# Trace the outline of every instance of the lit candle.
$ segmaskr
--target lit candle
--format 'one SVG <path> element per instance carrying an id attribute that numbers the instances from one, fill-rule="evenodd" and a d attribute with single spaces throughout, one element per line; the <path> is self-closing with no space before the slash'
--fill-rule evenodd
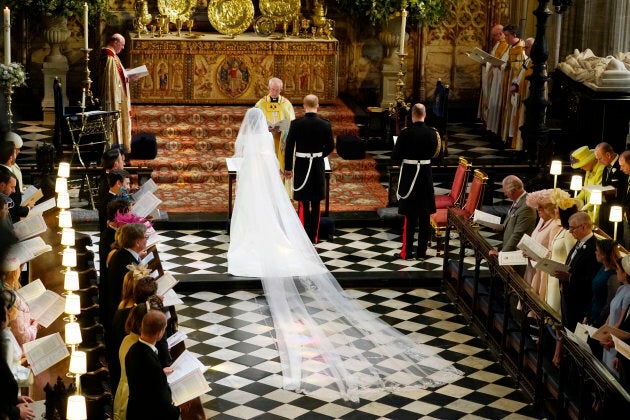
<path id="1" fill-rule="evenodd" d="M 405 52 L 405 35 L 406 23 L 407 13 L 406 9 L 403 9 L 402 12 L 401 30 L 400 35 L 400 55 L 403 55 Z"/>
<path id="2" fill-rule="evenodd" d="M 86 90 L 87 89 L 83 88 L 82 93 L 81 108 L 85 109 L 86 94 Z"/>
<path id="3" fill-rule="evenodd" d="M 10 42 L 11 44 L 10 35 L 10 12 L 9 8 L 5 6 L 4 11 L 4 64 L 9 66 L 11 58 L 11 53 Z"/>
<path id="4" fill-rule="evenodd" d="M 84 49 L 88 49 L 88 5 L 86 1 L 84 4 Z"/>

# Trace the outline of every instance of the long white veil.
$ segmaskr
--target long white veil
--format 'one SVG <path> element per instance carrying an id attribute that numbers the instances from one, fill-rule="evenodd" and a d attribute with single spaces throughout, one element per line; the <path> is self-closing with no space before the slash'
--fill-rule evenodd
<path id="1" fill-rule="evenodd" d="M 228 256 L 228 272 L 234 275 L 260 277 L 273 320 L 283 373 L 283 385 L 285 389 L 308 393 L 327 401 L 340 398 L 357 402 L 362 392 L 391 391 L 436 387 L 460 378 L 462 373 L 438 355 L 440 349 L 416 343 L 359 305 L 357 301 L 348 296 L 325 266 L 307 236 L 288 197 L 279 175 L 279 167 L 273 148 L 273 139 L 267 128 L 267 123 L 261 110 L 253 108 L 247 111 L 236 141 L 236 157 L 243 157 L 237 177 L 237 190 L 231 226 Z"/>

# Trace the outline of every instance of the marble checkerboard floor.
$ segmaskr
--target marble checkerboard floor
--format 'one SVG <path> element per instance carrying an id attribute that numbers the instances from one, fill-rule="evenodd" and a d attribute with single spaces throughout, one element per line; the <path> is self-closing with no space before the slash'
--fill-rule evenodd
<path id="1" fill-rule="evenodd" d="M 180 282 L 176 289 L 184 304 L 177 306 L 180 330 L 187 334 L 186 346 L 209 368 L 205 374 L 212 390 L 201 398 L 207 419 L 356 419 L 507 419 L 542 418 L 542 414 L 535 411 L 528 397 L 520 391 L 514 379 L 509 376 L 463 316 L 459 314 L 439 287 L 443 258 L 436 255 L 435 244 L 428 252 L 431 257 L 423 261 L 403 261 L 392 258 L 400 245 L 400 229 L 384 225 L 338 228 L 333 240 L 320 242 L 316 247 L 325 264 L 339 280 L 351 277 L 355 281 L 345 290 L 365 307 L 418 342 L 441 349 L 440 355 L 466 374 L 454 383 L 435 389 L 406 392 L 373 394 L 356 404 L 315 395 L 308 396 L 283 390 L 279 359 L 272 321 L 259 282 L 238 282 L 226 273 L 229 236 L 224 229 L 205 229 L 185 230 L 165 228 L 158 231 L 158 249 L 164 269 L 172 273 Z M 450 125 L 449 159 L 452 164 L 461 153 L 477 164 L 515 161 L 512 154 L 495 150 L 468 125 Z M 21 161 L 33 161 L 35 148 L 50 137 L 50 128 L 34 122 L 24 122 L 14 125 L 25 141 Z M 406 277 L 406 287 L 389 287 L 382 279 Z M 490 186 L 493 203 L 502 203 L 501 185 Z M 389 151 L 369 151 L 379 162 L 389 160 Z M 98 233 L 84 229 L 92 238 L 98 268 Z M 457 237 L 453 237 L 448 251 L 452 257 L 459 244 Z M 445 193 L 449 187 L 437 180 L 435 193 Z M 481 230 L 491 244 L 498 243 L 494 234 Z M 466 264 L 474 264 L 474 257 L 466 257 Z"/>
<path id="2" fill-rule="evenodd" d="M 316 396 L 307 396 L 282 389 L 282 376 L 272 322 L 264 295 L 259 287 L 240 289 L 238 285 L 213 287 L 212 282 L 189 291 L 184 283 L 177 286 L 178 294 L 184 303 L 177 307 L 180 330 L 187 334 L 186 346 L 209 368 L 205 375 L 213 390 L 201 398 L 207 418 L 225 419 L 280 418 L 305 419 L 415 419 L 419 418 L 456 419 L 540 418 L 527 397 L 519 390 L 515 381 L 505 371 L 434 281 L 424 283 L 423 278 L 442 270 L 443 257 L 434 256 L 422 262 L 393 260 L 392 255 L 399 247 L 401 233 L 395 228 L 339 228 L 333 242 L 320 242 L 316 248 L 329 269 L 338 276 L 350 273 L 366 278 L 365 287 L 346 290 L 366 308 L 420 343 L 439 348 L 441 356 L 450 361 L 465 374 L 460 380 L 437 389 L 392 393 L 377 393 L 361 400 L 358 404 Z M 195 279 L 230 278 L 226 273 L 228 236 L 224 230 L 159 230 L 158 250 L 165 269 L 184 282 Z M 370 288 L 371 280 L 402 272 L 413 275 L 414 286 L 405 288 Z M 98 249 L 98 233 L 86 231 L 93 239 L 93 250 Z M 457 236 L 451 239 L 451 254 L 459 247 Z M 496 243 L 492 233 L 481 231 L 492 243 Z M 466 257 L 466 264 L 473 264 L 473 257 Z"/>

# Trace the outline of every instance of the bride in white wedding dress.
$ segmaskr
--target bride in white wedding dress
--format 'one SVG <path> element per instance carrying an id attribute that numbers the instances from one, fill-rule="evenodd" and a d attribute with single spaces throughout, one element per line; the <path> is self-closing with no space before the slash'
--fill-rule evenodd
<path id="1" fill-rule="evenodd" d="M 233 215 L 231 220 L 228 256 L 228 272 L 236 276 L 259 277 L 272 315 L 283 374 L 283 388 L 307 393 L 325 400 L 343 399 L 358 402 L 363 392 L 396 391 L 437 387 L 459 379 L 462 373 L 438 355 L 441 349 L 416 343 L 362 307 L 344 291 L 323 263 L 305 232 L 280 178 L 280 170 L 265 117 L 260 109 L 251 108 L 246 113 L 235 143 L 235 158 L 242 158 L 237 176 L 237 188 Z"/>

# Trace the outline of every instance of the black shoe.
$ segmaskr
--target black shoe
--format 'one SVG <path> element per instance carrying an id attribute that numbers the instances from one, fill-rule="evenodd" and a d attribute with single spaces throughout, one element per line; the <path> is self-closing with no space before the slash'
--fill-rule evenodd
<path id="1" fill-rule="evenodd" d="M 429 258 L 430 258 L 430 256 L 425 254 L 426 255 L 419 256 L 421 255 L 417 255 L 415 259 L 415 260 L 419 261 L 423 261 Z"/>
<path id="2" fill-rule="evenodd" d="M 392 256 L 394 256 L 394 259 L 409 260 L 413 260 L 413 258 L 403 258 L 400 253 L 396 253 Z"/>

